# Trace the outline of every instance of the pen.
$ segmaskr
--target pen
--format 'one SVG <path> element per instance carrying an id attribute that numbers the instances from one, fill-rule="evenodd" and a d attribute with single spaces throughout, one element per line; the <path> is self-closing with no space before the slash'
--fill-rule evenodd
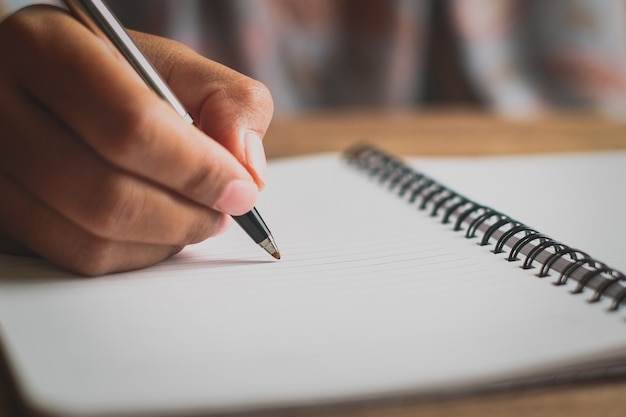
<path id="1" fill-rule="evenodd" d="M 76 18 L 98 36 L 108 39 L 127 60 L 152 90 L 159 96 L 170 103 L 179 115 L 191 125 L 195 122 L 156 70 L 135 44 L 121 24 L 106 4 L 101 0 L 63 0 L 63 2 Z M 267 226 L 256 209 L 256 207 L 242 216 L 231 216 L 255 242 L 276 259 L 280 259 L 280 253 L 272 236 Z"/>

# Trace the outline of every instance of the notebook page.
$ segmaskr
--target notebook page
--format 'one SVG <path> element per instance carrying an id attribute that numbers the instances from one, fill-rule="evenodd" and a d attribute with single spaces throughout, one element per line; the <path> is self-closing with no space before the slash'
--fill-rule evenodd
<path id="1" fill-rule="evenodd" d="M 0 272 L 0 319 L 3 344 L 27 398 L 42 409 L 63 414 L 96 412 L 128 414 L 134 412 L 218 411 L 344 400 L 410 392 L 424 393 L 468 387 L 538 373 L 625 348 L 624 314 L 606 314 L 606 304 L 587 305 L 584 294 L 572 296 L 562 287 L 557 288 L 469 241 L 344 165 L 335 154 L 277 162 L 270 166 L 270 184 L 257 205 L 277 240 L 284 259 L 274 262 L 235 227 L 222 236 L 188 248 L 177 257 L 145 270 L 94 279 L 71 277 L 43 263 L 3 256 Z"/>

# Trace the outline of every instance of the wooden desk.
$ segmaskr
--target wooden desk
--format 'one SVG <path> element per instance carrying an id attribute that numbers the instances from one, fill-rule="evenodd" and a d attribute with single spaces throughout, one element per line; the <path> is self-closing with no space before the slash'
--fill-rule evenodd
<path id="1" fill-rule="evenodd" d="M 372 142 L 400 155 L 453 156 L 511 154 L 569 151 L 588 151 L 626 148 L 626 125 L 591 116 L 579 115 L 556 117 L 530 123 L 520 122 L 502 119 L 482 113 L 459 110 L 455 111 L 434 111 L 411 114 L 404 113 L 374 114 L 322 114 L 284 120 L 274 120 L 265 139 L 266 152 L 269 158 L 278 158 L 323 151 L 341 151 L 358 141 Z"/>
<path id="2" fill-rule="evenodd" d="M 531 123 L 525 123 L 502 120 L 480 113 L 460 111 L 456 112 L 428 112 L 416 114 L 370 114 L 318 115 L 274 122 L 266 136 L 266 149 L 270 160 L 314 152 L 339 151 L 356 142 L 367 140 L 399 155 L 433 155 L 456 156 L 571 151 L 587 151 L 613 149 L 626 149 L 626 126 L 589 116 L 576 116 L 553 118 Z M 278 417 L 360 417 L 459 416 L 468 417 L 494 415 L 506 417 L 537 416 L 623 416 L 626 409 L 626 378 L 589 383 L 483 395 L 467 398 L 421 401 L 410 401 L 371 405 L 349 406 L 338 409 L 301 411 L 297 413 L 283 413 Z M 0 416 L 11 415 L 9 406 L 13 403 L 0 377 Z"/>

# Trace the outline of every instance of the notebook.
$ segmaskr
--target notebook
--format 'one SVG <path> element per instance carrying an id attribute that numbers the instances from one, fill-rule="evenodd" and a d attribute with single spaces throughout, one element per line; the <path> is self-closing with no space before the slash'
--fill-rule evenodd
<path id="1" fill-rule="evenodd" d="M 4 359 L 24 409 L 48 415 L 205 415 L 236 414 L 408 397 L 446 396 L 604 376 L 623 372 L 626 364 L 626 310 L 624 305 L 624 249 L 626 198 L 619 185 L 626 173 L 626 152 L 464 159 L 397 158 L 379 149 L 360 144 L 343 154 L 322 154 L 270 162 L 268 186 L 257 204 L 279 245 L 283 260 L 273 261 L 236 227 L 219 237 L 188 247 L 175 257 L 147 269 L 95 278 L 73 276 L 43 261 L 7 256 L 0 257 L 0 341 Z"/>

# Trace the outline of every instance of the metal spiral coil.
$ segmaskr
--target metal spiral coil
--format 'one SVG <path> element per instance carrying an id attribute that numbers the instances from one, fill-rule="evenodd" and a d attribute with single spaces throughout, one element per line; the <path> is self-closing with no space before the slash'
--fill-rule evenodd
<path id="1" fill-rule="evenodd" d="M 604 298 L 611 299 L 610 311 L 616 311 L 622 303 L 626 302 L 626 276 L 621 272 L 593 258 L 586 253 L 562 243 L 518 221 L 503 213 L 469 199 L 422 173 L 412 168 L 400 160 L 368 144 L 359 144 L 346 151 L 345 156 L 346 161 L 411 204 L 416 205 L 419 210 L 428 210 L 431 217 L 439 217 L 442 224 L 453 224 L 452 230 L 456 232 L 464 231 L 465 237 L 469 239 L 480 238 L 479 246 L 486 246 L 495 241 L 493 254 L 505 254 L 505 259 L 511 262 L 521 262 L 520 268 L 533 269 L 535 264 L 540 265 L 540 269 L 536 276 L 542 278 L 549 277 L 551 271 L 560 274 L 553 285 L 565 285 L 570 280 L 575 280 L 575 288 L 571 291 L 578 294 L 588 288 L 594 292 L 588 302 L 597 302 Z"/>

